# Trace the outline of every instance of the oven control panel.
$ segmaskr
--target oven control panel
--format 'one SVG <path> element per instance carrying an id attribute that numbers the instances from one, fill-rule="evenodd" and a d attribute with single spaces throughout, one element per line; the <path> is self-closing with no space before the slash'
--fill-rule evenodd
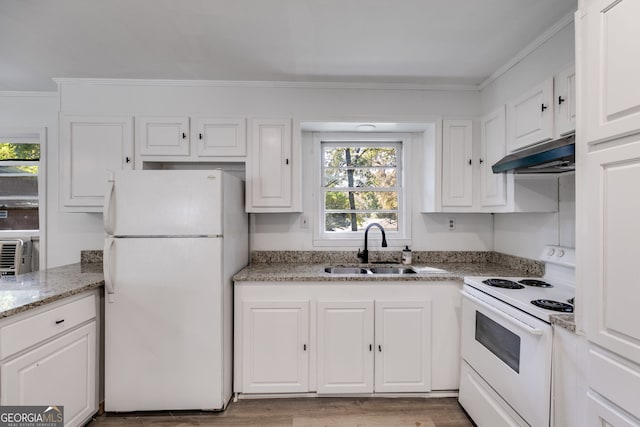
<path id="1" fill-rule="evenodd" d="M 571 267 L 575 267 L 575 248 L 564 247 L 562 246 L 548 245 L 544 247 L 544 248 L 540 257 L 540 260 L 546 263 L 551 263 L 563 265 Z"/>

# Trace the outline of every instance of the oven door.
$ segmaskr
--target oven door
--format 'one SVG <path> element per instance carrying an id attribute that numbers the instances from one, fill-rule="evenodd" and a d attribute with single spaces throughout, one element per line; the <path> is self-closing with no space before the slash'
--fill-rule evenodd
<path id="1" fill-rule="evenodd" d="M 550 413 L 550 401 L 552 330 L 550 325 L 465 284 L 463 292 L 461 350 L 462 357 L 479 375 L 488 384 L 528 423 L 533 427 L 549 427 Z M 465 392 L 461 386 L 460 395 Z"/>

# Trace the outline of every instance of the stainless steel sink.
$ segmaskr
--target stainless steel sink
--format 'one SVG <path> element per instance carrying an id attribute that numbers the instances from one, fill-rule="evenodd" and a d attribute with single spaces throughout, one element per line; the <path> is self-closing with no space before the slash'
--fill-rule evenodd
<path id="1" fill-rule="evenodd" d="M 390 274 L 394 275 L 411 274 L 415 274 L 418 272 L 410 267 L 400 267 L 387 266 L 383 267 L 372 267 L 368 268 L 358 267 L 325 267 L 324 272 L 332 274 L 350 275 L 375 274 Z"/>
<path id="2" fill-rule="evenodd" d="M 413 268 L 407 267 L 373 267 L 369 270 L 374 274 L 416 274 L 416 272 Z"/>
<path id="3" fill-rule="evenodd" d="M 325 267 L 325 272 L 333 274 L 367 274 L 371 273 L 367 269 L 358 267 L 327 267 L 326 269 Z"/>

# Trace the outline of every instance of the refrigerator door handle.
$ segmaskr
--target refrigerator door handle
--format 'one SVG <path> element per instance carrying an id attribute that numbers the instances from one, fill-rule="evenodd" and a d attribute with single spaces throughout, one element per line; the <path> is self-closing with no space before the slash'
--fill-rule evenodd
<path id="1" fill-rule="evenodd" d="M 114 284 L 112 276 L 112 267 L 111 263 L 112 255 L 112 251 L 115 243 L 115 239 L 108 237 L 105 240 L 104 253 L 103 251 L 104 263 L 104 278 L 106 291 L 107 301 L 111 303 L 114 302 L 114 297 L 115 291 Z"/>
<path id="2" fill-rule="evenodd" d="M 104 205 L 103 213 L 104 227 L 106 234 L 113 235 L 113 226 L 112 221 L 111 206 L 115 184 L 113 176 L 111 176 L 107 179 L 106 186 Z"/>

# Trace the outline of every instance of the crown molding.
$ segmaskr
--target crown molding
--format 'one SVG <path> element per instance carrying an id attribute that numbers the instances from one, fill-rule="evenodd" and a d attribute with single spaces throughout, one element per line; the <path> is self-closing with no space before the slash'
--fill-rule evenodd
<path id="1" fill-rule="evenodd" d="M 514 56 L 510 60 L 495 71 L 477 87 L 479 90 L 483 90 L 487 86 L 504 74 L 537 49 L 552 37 L 568 25 L 574 21 L 574 12 L 570 12 L 559 20 L 526 46 Z"/>
<path id="2" fill-rule="evenodd" d="M 58 92 L 56 91 L 52 92 L 50 91 L 0 91 L 0 97 L 58 97 Z"/>
<path id="3" fill-rule="evenodd" d="M 307 82 L 285 81 L 248 81 L 214 80 L 131 79 L 91 78 L 52 78 L 59 85 L 102 85 L 135 86 L 172 86 L 195 87 L 238 87 L 261 88 L 292 88 L 315 89 L 358 89 L 381 90 L 406 90 L 445 91 L 479 91 L 478 85 L 472 84 L 416 84 L 394 83 L 366 83 L 344 82 Z"/>

